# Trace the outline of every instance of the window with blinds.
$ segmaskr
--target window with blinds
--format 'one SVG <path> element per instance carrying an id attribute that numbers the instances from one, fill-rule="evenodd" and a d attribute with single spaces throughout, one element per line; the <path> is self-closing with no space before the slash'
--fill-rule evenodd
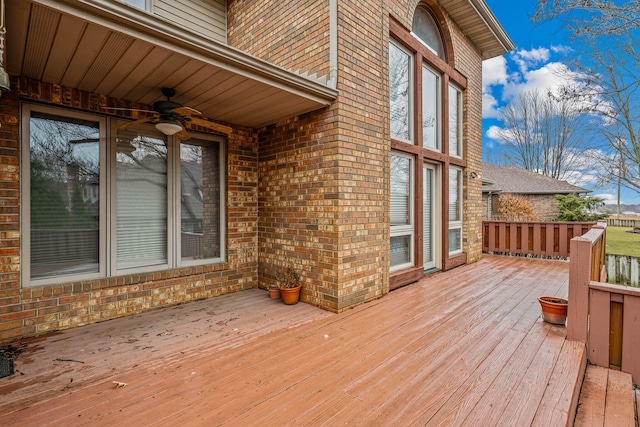
<path id="1" fill-rule="evenodd" d="M 139 267 L 167 264 L 168 250 L 167 233 L 168 209 L 167 187 L 167 150 L 165 137 L 157 134 L 152 136 L 132 134 L 129 130 L 119 132 L 117 139 L 116 166 L 116 188 L 117 270 Z"/>
<path id="2" fill-rule="evenodd" d="M 114 129 L 121 122 L 111 118 L 37 105 L 23 104 L 23 129 L 21 172 L 28 178 L 21 180 L 21 191 L 27 216 L 23 229 L 28 238 L 22 240 L 22 277 L 24 286 L 93 279 L 127 273 L 153 271 L 222 261 L 224 257 L 224 140 L 218 136 L 202 135 L 183 142 L 158 132 L 153 126 L 143 125 L 113 132 L 110 140 L 106 138 L 108 128 Z"/>
<path id="3" fill-rule="evenodd" d="M 449 170 L 449 202 L 448 206 L 449 224 L 448 238 L 449 242 L 449 254 L 457 253 L 462 251 L 462 210 L 463 206 L 462 197 L 463 184 L 462 179 L 462 169 L 455 167 L 451 167 Z"/>
<path id="4" fill-rule="evenodd" d="M 29 184 L 30 259 L 29 268 L 30 278 L 35 279 L 73 274 L 99 272 L 100 222 L 100 128 L 99 121 L 89 120 L 83 116 L 65 117 L 45 112 L 33 111 L 29 118 Z"/>
<path id="5" fill-rule="evenodd" d="M 414 174 L 413 169 L 413 159 L 409 156 L 398 153 L 392 153 L 391 160 L 390 201 L 391 235 L 391 269 L 397 269 L 404 268 L 409 265 L 413 265 L 413 238 L 414 234 L 413 213 L 413 209 L 414 191 L 411 178 Z"/>

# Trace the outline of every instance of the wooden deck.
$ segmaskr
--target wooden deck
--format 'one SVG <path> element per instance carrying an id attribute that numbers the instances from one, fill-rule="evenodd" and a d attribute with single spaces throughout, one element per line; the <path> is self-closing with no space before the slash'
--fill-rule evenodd
<path id="1" fill-rule="evenodd" d="M 564 425 L 571 416 L 571 402 L 585 348 L 564 340 L 566 328 L 541 322 L 538 295 L 567 295 L 568 267 L 566 262 L 508 257 L 486 256 L 481 262 L 431 276 L 380 299 L 340 314 L 331 314 L 305 304 L 287 306 L 269 299 L 265 291 L 253 290 L 61 332 L 26 342 L 16 362 L 17 374 L 0 380 L 0 422 L 3 426 L 84 425 L 226 425 L 232 426 L 327 425 L 506 425 Z M 113 381 L 128 384 L 116 389 Z"/>

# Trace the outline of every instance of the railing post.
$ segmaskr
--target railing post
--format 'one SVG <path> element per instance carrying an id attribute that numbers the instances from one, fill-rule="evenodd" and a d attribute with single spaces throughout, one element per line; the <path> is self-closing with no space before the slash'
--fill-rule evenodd
<path id="1" fill-rule="evenodd" d="M 589 289 L 591 266 L 591 251 L 592 243 L 590 239 L 582 237 L 574 237 L 570 243 L 570 264 L 568 298 L 567 325 L 567 339 L 587 343 L 588 319 Z"/>

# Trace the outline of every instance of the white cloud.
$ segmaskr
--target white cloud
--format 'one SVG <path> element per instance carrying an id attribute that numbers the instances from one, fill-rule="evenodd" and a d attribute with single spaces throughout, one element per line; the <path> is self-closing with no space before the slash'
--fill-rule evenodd
<path id="1" fill-rule="evenodd" d="M 617 196 L 614 195 L 609 193 L 599 193 L 597 194 L 593 194 L 594 197 L 598 197 L 599 198 L 604 199 L 605 206 L 606 205 L 616 205 L 617 203 Z M 625 202 L 621 201 L 622 205 L 623 204 Z"/>
<path id="2" fill-rule="evenodd" d="M 496 98 L 490 93 L 483 93 L 482 98 L 482 118 L 495 118 L 499 117 L 498 102 Z"/>
<path id="3" fill-rule="evenodd" d="M 502 85 L 507 83 L 507 64 L 505 56 L 499 56 L 494 58 L 489 59 L 482 62 L 482 81 L 483 89 L 489 86 L 496 85 Z"/>
<path id="4" fill-rule="evenodd" d="M 507 101 L 512 99 L 523 93 L 536 90 L 544 93 L 549 90 L 555 94 L 559 94 L 560 88 L 567 85 L 576 84 L 575 75 L 568 69 L 566 65 L 558 62 L 552 62 L 546 64 L 539 68 L 527 71 L 523 73 L 521 82 L 512 82 L 505 85 L 503 92 L 503 100 Z"/>
<path id="5" fill-rule="evenodd" d="M 512 132 L 508 129 L 502 128 L 498 126 L 494 125 L 489 127 L 485 133 L 487 137 L 500 143 L 504 143 L 505 140 L 509 140 L 513 139 L 512 136 Z"/>
<path id="6" fill-rule="evenodd" d="M 533 66 L 549 61 L 550 57 L 550 53 L 549 49 L 542 47 L 529 50 L 520 49 L 510 55 L 512 59 L 519 67 L 521 73 L 525 73 Z"/>
<path id="7" fill-rule="evenodd" d="M 563 54 L 568 54 L 574 51 L 571 47 L 562 45 L 552 45 L 550 48 L 552 53 Z"/>

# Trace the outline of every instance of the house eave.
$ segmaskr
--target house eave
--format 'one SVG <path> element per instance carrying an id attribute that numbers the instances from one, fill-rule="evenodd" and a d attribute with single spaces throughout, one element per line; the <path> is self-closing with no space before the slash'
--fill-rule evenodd
<path id="1" fill-rule="evenodd" d="M 11 75 L 24 75 L 25 56 L 29 61 L 41 61 L 40 70 L 44 68 L 57 58 L 42 58 L 42 51 L 25 52 L 27 41 L 26 33 L 34 33 L 32 19 L 24 18 L 33 10 L 32 5 L 49 9 L 51 15 L 63 16 L 76 22 L 80 20 L 88 26 L 99 27 L 137 43 L 142 43 L 168 55 L 177 55 L 189 61 L 196 61 L 204 68 L 208 67 L 209 75 L 218 73 L 228 79 L 233 77 L 247 86 L 243 94 L 259 98 L 262 91 L 265 99 L 252 105 L 246 102 L 231 113 L 222 111 L 220 107 L 202 101 L 202 106 L 188 104 L 214 119 L 251 127 L 259 127 L 330 105 L 338 95 L 337 90 L 330 88 L 322 81 L 302 76 L 252 56 L 216 40 L 206 38 L 153 15 L 118 2 L 109 0 L 7 0 L 8 15 L 17 15 L 23 19 L 8 23 L 7 46 L 7 68 Z M 149 103 L 155 101 L 160 96 L 159 87 L 170 84 L 165 80 L 148 78 L 140 81 L 134 86 L 147 85 L 147 94 L 121 98 L 132 102 Z M 39 29 L 44 45 L 53 46 L 61 33 Z M 193 88 L 202 82 L 191 76 L 185 76 L 181 83 L 190 78 L 195 80 L 184 84 L 184 88 Z M 112 69 L 106 79 L 121 73 L 123 81 L 128 78 L 126 68 L 120 71 Z M 191 100 L 187 97 L 180 99 L 184 91 L 177 90 L 176 101 L 186 104 Z M 214 88 L 208 88 L 208 94 L 211 100 L 218 94 Z M 28 77 L 45 80 L 36 72 L 32 72 Z M 266 109 L 267 104 L 279 107 L 280 111 Z M 90 91 L 96 85 L 79 88 Z M 52 80 L 47 83 L 60 84 L 64 82 Z M 242 104 L 241 100 L 235 99 L 237 105 Z M 113 94 L 100 92 L 108 97 Z M 86 74 L 91 70 L 87 64 Z M 23 40 L 14 40 L 20 36 Z"/>

